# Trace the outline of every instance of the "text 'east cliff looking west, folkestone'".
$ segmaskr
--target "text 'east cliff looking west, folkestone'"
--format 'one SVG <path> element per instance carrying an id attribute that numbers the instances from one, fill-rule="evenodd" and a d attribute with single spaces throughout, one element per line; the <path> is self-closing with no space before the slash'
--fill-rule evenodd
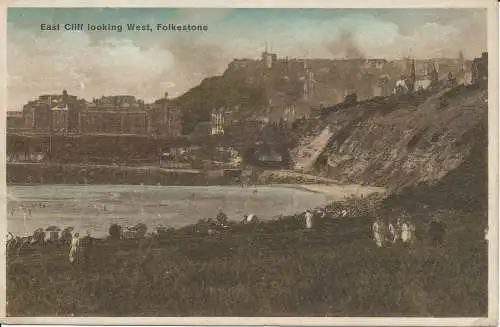
<path id="1" fill-rule="evenodd" d="M 172 32 L 203 32 L 208 31 L 208 26 L 201 24 L 175 24 L 171 23 L 165 24 L 138 24 L 132 23 L 121 25 L 123 24 L 95 24 L 69 23 L 65 24 L 58 23 L 54 24 L 40 24 L 40 31 L 82 31 L 111 32 L 121 32 L 125 29 L 127 31 L 136 31 L 140 32 L 144 31 L 151 32 L 155 31 Z"/>

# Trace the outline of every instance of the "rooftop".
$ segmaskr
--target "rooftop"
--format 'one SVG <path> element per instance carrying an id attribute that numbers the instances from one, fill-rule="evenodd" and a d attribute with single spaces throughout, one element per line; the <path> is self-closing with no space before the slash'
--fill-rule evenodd
<path id="1" fill-rule="evenodd" d="M 68 111 L 69 109 L 67 105 L 63 106 L 59 106 L 59 105 L 50 109 L 52 110 L 50 111 Z"/>

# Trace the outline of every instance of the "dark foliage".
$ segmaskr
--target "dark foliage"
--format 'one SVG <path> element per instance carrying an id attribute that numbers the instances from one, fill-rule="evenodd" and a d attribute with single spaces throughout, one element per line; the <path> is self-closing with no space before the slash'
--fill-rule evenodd
<path id="1" fill-rule="evenodd" d="M 210 120 L 210 114 L 213 109 L 218 109 L 222 107 L 227 107 L 231 109 L 238 105 L 241 111 L 245 111 L 246 108 L 252 108 L 254 111 L 266 103 L 265 91 L 261 86 L 253 85 L 248 85 L 236 77 L 228 76 L 217 76 L 204 79 L 199 85 L 193 88 L 175 100 L 183 112 L 182 134 L 190 134 L 198 123 Z"/>
<path id="2" fill-rule="evenodd" d="M 121 226 L 120 226 L 116 224 L 112 224 L 109 229 L 109 235 L 112 240 L 119 240 L 121 237 L 121 233 L 122 229 Z"/>

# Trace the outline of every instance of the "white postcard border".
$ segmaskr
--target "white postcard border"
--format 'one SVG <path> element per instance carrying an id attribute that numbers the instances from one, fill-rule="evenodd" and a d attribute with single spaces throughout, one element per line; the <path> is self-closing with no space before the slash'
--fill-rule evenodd
<path id="1" fill-rule="evenodd" d="M 494 0 L 409 0 L 405 1 L 385 0 L 338 0 L 334 1 L 322 0 L 301 1 L 297 0 L 280 1 L 248 0 L 242 1 L 220 0 L 171 0 L 167 1 L 151 0 L 110 0 L 106 1 L 90 0 L 37 0 L 20 0 L 16 1 L 2 1 L 2 18 L 6 23 L 6 7 L 165 7 L 206 8 L 384 8 L 488 8 L 489 91 L 489 174 L 489 224 L 491 235 L 489 246 L 489 299 L 488 318 L 311 318 L 307 317 L 293 318 L 271 318 L 261 317 L 255 318 L 233 317 L 221 318 L 207 317 L 191 318 L 163 317 L 152 318 L 144 317 L 97 318 L 67 317 L 16 317 L 0 318 L 0 322 L 11 324 L 70 324 L 99 325 L 170 325 L 175 326 L 188 325 L 199 326 L 208 325 L 227 326 L 246 325 L 263 325 L 270 326 L 285 325 L 324 326 L 366 326 L 381 325 L 404 326 L 478 326 L 498 324 L 498 280 L 499 264 L 498 260 L 499 210 L 498 206 L 499 194 L 499 164 L 498 159 L 499 141 L 499 127 L 498 100 L 499 87 L 498 46 L 498 3 Z M 1 240 L 5 245 L 6 217 L 6 151 L 0 151 L 0 175 L 2 182 L 0 189 L 0 207 L 4 217 L 0 221 Z M 0 40 L 3 51 L 1 51 L 1 80 L 0 95 L 1 103 L 6 107 L 7 70 L 6 59 L 6 24 L 1 25 L 3 36 Z M 6 266 L 5 246 L 1 246 L 0 265 L 5 268 L 0 270 L 0 317 L 5 317 L 6 286 Z M 6 109 L 0 112 L 1 146 L 6 150 Z"/>

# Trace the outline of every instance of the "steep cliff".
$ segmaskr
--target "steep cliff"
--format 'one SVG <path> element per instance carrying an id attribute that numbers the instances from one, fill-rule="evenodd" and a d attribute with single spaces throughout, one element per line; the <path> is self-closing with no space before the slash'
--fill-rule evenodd
<path id="1" fill-rule="evenodd" d="M 462 177 L 462 184 L 453 186 L 458 189 L 473 181 L 481 185 L 487 185 L 487 179 L 483 175 L 475 177 L 481 170 L 476 161 L 483 161 L 487 163 L 487 118 L 488 110 L 486 89 L 475 86 L 460 86 L 453 89 L 446 89 L 436 94 L 395 102 L 387 99 L 368 101 L 332 113 L 322 122 L 331 134 L 327 144 L 312 166 L 300 168 L 316 172 L 343 182 L 360 183 L 386 187 L 393 191 L 400 190 L 406 187 L 419 185 L 438 186 L 444 183 L 452 185 L 447 179 Z M 318 138 L 307 135 L 302 138 L 310 142 L 300 142 L 298 148 L 292 151 L 296 163 L 304 160 L 298 156 L 304 154 L 304 148 L 313 147 Z M 466 177 L 458 173 L 458 168 L 467 171 Z"/>

